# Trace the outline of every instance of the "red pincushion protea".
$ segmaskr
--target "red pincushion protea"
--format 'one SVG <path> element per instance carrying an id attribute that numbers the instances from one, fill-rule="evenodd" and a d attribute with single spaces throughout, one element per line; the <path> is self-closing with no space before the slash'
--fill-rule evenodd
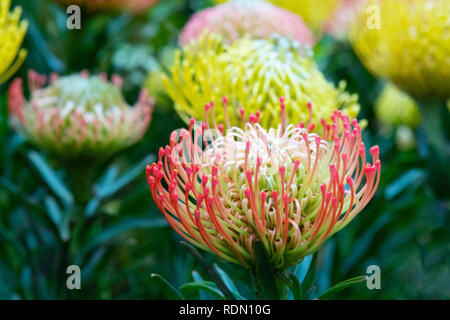
<path id="1" fill-rule="evenodd" d="M 196 40 L 202 35 L 205 30 L 223 36 L 224 40 L 229 43 L 247 34 L 255 38 L 265 39 L 275 34 L 283 37 L 287 37 L 298 42 L 312 47 L 315 43 L 314 35 L 304 23 L 301 17 L 291 12 L 276 6 L 266 1 L 244 0 L 232 1 L 209 8 L 203 10 L 193 15 L 184 28 L 180 36 L 179 41 L 181 46 L 188 45 L 191 41 Z"/>
<path id="2" fill-rule="evenodd" d="M 250 268 L 255 266 L 254 242 L 261 242 L 274 268 L 282 268 L 297 264 L 306 256 L 314 252 L 330 237 L 349 223 L 371 200 L 379 184 L 380 172 L 379 147 L 375 146 L 370 149 L 372 164 L 366 160 L 366 151 L 361 138 L 361 130 L 357 120 L 351 120 L 339 111 L 334 111 L 330 125 L 322 119 L 322 134 L 311 133 L 315 125 L 288 124 L 284 102 L 281 98 L 281 116 L 282 122 L 278 128 L 265 129 L 258 124 L 258 114 L 250 115 L 243 129 L 232 127 L 225 132 L 223 126 L 217 126 L 212 113 L 213 104 L 206 106 L 205 112 L 211 116 L 211 120 L 196 126 L 193 118 L 188 130 L 174 131 L 170 137 L 170 144 L 159 151 L 159 161 L 147 167 L 146 173 L 153 199 L 171 226 L 184 238 L 198 247 L 216 254 L 227 261 Z M 223 107 L 227 108 L 225 97 Z"/>

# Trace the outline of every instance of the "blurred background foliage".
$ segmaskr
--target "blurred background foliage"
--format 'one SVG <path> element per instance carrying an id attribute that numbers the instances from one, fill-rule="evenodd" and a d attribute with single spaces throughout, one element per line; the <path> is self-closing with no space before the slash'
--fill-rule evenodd
<path id="1" fill-rule="evenodd" d="M 96 173 L 93 199 L 81 214 L 65 200 L 71 196 L 64 170 L 50 157 L 28 144 L 10 129 L 7 118 L 7 82 L 0 89 L 0 299 L 47 299 L 68 298 L 91 299 L 159 299 L 171 297 L 171 292 L 149 275 L 156 273 L 161 274 L 176 286 L 195 280 L 209 278 L 205 268 L 180 243 L 181 239 L 167 224 L 152 201 L 145 178 L 145 166 L 167 142 L 171 131 L 184 125 L 170 106 L 170 100 L 163 94 L 159 93 L 150 128 L 141 142 L 119 154 Z M 368 266 L 374 264 L 381 267 L 381 290 L 368 290 L 364 284 L 357 285 L 330 297 L 344 299 L 450 299 L 450 253 L 449 182 L 444 180 L 442 194 L 439 198 L 430 186 L 426 160 L 427 148 L 421 128 L 415 131 L 412 144 L 404 148 L 394 127 L 387 130 L 378 123 L 374 114 L 374 104 L 384 85 L 367 72 L 347 43 L 324 36 L 314 49 L 316 60 L 327 77 L 336 84 L 342 79 L 347 80 L 349 92 L 359 94 L 362 110 L 359 118 L 368 120 L 369 125 L 363 134 L 367 145 L 380 145 L 382 164 L 382 179 L 375 197 L 364 211 L 344 230 L 327 242 L 312 262 L 317 268 L 311 289 L 318 293 L 342 280 L 365 274 Z M 24 7 L 23 17 L 31 23 L 23 46 L 29 51 L 26 61 L 15 76 L 24 78 L 29 68 L 47 74 L 54 72 L 67 74 L 87 69 L 94 73 L 117 73 L 124 78 L 124 93 L 129 102 L 135 101 L 140 88 L 146 83 L 156 90 L 160 84 L 157 73 L 167 71 L 181 29 L 192 13 L 212 4 L 207 0 L 165 0 L 137 16 L 126 13 L 82 13 L 82 30 L 67 30 L 65 10 L 52 1 L 15 0 L 12 4 Z M 246 285 L 248 273 L 205 253 L 202 262 L 215 263 L 233 277 L 238 288 L 247 297 L 253 294 Z M 82 290 L 66 290 L 66 267 L 70 264 L 79 264 L 82 271 Z M 194 298 L 214 298 L 213 294 L 186 290 L 186 296 Z M 72 214 L 77 217 L 67 222 L 67 216 Z"/>

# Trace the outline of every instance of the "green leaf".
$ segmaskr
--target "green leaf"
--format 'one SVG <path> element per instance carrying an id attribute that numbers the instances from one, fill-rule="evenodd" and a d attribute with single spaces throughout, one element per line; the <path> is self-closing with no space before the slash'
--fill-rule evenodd
<path id="1" fill-rule="evenodd" d="M 192 273 L 193 278 L 195 282 L 201 282 L 205 280 L 202 277 L 197 271 L 193 270 Z M 200 292 L 199 293 L 199 300 L 207 300 L 209 295 L 202 291 Z"/>
<path id="2" fill-rule="evenodd" d="M 214 282 L 226 298 L 230 300 L 235 300 L 236 298 L 231 291 L 227 287 L 215 268 L 209 264 L 195 248 L 185 241 L 181 241 L 181 244 L 185 246 L 188 250 L 199 262 L 201 266 L 205 271 L 208 275 Z"/>
<path id="3" fill-rule="evenodd" d="M 276 300 L 280 298 L 274 272 L 266 255 L 265 249 L 263 245 L 259 242 L 255 243 L 256 267 L 256 278 L 258 282 L 261 287 L 260 293 L 263 299 Z"/>
<path id="4" fill-rule="evenodd" d="M 320 299 L 327 299 L 345 289 L 362 282 L 366 280 L 367 280 L 367 276 L 357 276 L 359 277 L 352 278 L 339 283 L 335 285 L 329 289 L 318 298 Z"/>
<path id="5" fill-rule="evenodd" d="M 29 159 L 35 167 L 42 177 L 53 193 L 61 199 L 66 206 L 71 206 L 73 203 L 73 196 L 69 190 L 66 186 L 60 179 L 56 173 L 37 152 L 31 151 L 27 154 Z"/>
<path id="6" fill-rule="evenodd" d="M 331 277 L 331 272 L 333 268 L 334 252 L 335 252 L 336 244 L 335 238 L 330 238 L 325 244 L 317 254 L 318 259 L 318 263 L 316 266 L 316 274 L 315 285 L 317 285 L 317 294 L 323 293 L 326 289 L 330 287 Z"/>
<path id="7" fill-rule="evenodd" d="M 385 193 L 387 200 L 391 200 L 405 190 L 405 189 L 410 188 L 412 183 L 415 185 L 421 185 L 426 177 L 424 170 L 414 168 L 410 170 L 404 174 L 399 178 L 385 188 Z"/>
<path id="8" fill-rule="evenodd" d="M 112 196 L 130 183 L 140 175 L 144 175 L 145 171 L 146 165 L 151 162 L 155 159 L 154 155 L 151 155 L 132 168 L 128 170 L 126 174 L 122 176 L 118 179 L 114 181 L 101 186 L 96 193 L 96 199 L 103 199 Z"/>
<path id="9" fill-rule="evenodd" d="M 294 273 L 297 278 L 299 283 L 301 284 L 304 280 L 310 268 L 313 257 L 313 255 L 307 255 L 300 264 L 296 266 Z"/>
<path id="10" fill-rule="evenodd" d="M 317 255 L 318 254 L 314 255 L 312 260 L 311 265 L 304 279 L 301 284 L 303 298 L 304 298 L 308 297 L 312 290 L 312 286 L 315 278 L 316 273 Z"/>
<path id="11" fill-rule="evenodd" d="M 238 300 L 246 300 L 246 298 L 242 296 L 237 288 L 234 283 L 225 271 L 218 266 L 217 264 L 213 264 L 213 266 L 219 276 L 230 291 L 236 298 Z"/>
<path id="12" fill-rule="evenodd" d="M 295 274 L 291 273 L 289 273 L 288 276 L 289 276 L 289 280 L 291 284 L 290 288 L 293 295 L 294 300 L 303 300 L 303 294 L 301 285 L 300 281 Z"/>
<path id="13" fill-rule="evenodd" d="M 160 283 L 161 288 L 165 289 L 165 291 L 169 293 L 169 298 L 167 299 L 174 300 L 183 300 L 185 299 L 182 293 L 174 286 L 167 280 L 165 278 L 158 274 L 152 274 L 151 277 L 158 281 L 159 285 Z"/>
<path id="14" fill-rule="evenodd" d="M 212 294 L 217 298 L 221 300 L 225 300 L 225 298 L 221 291 L 219 290 L 214 282 L 210 281 L 203 281 L 199 282 L 191 282 L 184 284 L 179 288 L 188 295 L 191 291 L 196 293 L 201 290 Z"/>

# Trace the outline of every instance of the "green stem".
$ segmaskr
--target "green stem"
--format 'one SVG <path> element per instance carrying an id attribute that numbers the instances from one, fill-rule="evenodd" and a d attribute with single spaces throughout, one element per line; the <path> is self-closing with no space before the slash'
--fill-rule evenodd
<path id="1" fill-rule="evenodd" d="M 81 207 L 85 207 L 92 197 L 93 193 L 93 189 L 92 188 L 95 177 L 97 171 L 98 165 L 93 162 L 87 162 L 81 161 L 79 162 L 71 162 L 66 165 L 67 169 L 67 173 L 70 186 L 74 196 L 75 204 Z"/>

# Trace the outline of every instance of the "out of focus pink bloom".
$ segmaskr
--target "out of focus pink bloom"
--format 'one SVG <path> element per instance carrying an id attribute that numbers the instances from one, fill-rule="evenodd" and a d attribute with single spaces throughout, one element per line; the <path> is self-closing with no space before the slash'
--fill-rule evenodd
<path id="1" fill-rule="evenodd" d="M 350 28 L 353 22 L 356 17 L 358 11 L 364 6 L 367 1 L 365 0 L 340 0 L 339 5 L 333 16 L 324 24 L 323 29 L 324 32 L 336 38 L 341 39 L 346 38 Z"/>
<path id="2" fill-rule="evenodd" d="M 305 24 L 300 16 L 262 0 L 241 0 L 239 1 L 232 1 L 209 8 L 194 14 L 190 19 L 184 28 L 179 38 L 179 44 L 182 46 L 187 44 L 191 41 L 197 39 L 205 30 L 222 35 L 226 42 L 230 43 L 236 39 L 247 34 L 255 38 L 267 38 L 275 34 L 295 40 L 302 44 L 313 46 L 316 42 L 313 34 Z"/>

